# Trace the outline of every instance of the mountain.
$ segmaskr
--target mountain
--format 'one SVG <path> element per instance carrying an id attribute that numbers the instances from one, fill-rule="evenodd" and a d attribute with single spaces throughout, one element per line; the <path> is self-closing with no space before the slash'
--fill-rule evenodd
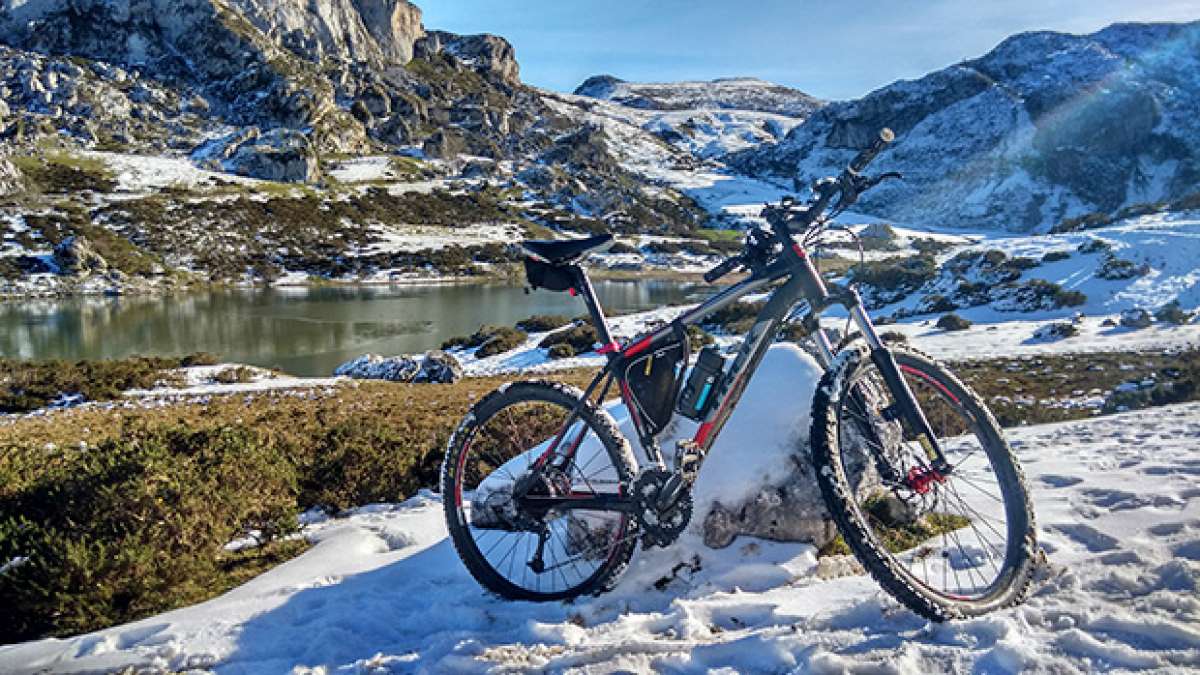
<path id="1" fill-rule="evenodd" d="M 574 91 L 576 95 L 611 101 L 635 108 L 664 111 L 681 110 L 742 110 L 766 112 L 791 117 L 805 118 L 824 105 L 823 101 L 795 89 L 753 78 L 731 78 L 701 81 L 666 83 L 630 83 L 606 74 L 587 79 Z"/>
<path id="2" fill-rule="evenodd" d="M 779 143 L 745 150 L 727 160 L 748 175 L 790 181 L 793 176 L 809 179 L 836 172 L 885 125 L 897 132 L 897 141 L 877 161 L 871 171 L 901 171 L 905 179 L 882 186 L 858 203 L 857 211 L 919 225 L 1041 231 L 1065 219 L 1096 211 L 1110 214 L 1130 205 L 1184 198 L 1200 184 L 1200 26 L 1196 24 L 1116 24 L 1087 36 L 1038 31 L 1012 36 L 987 54 L 913 80 L 890 84 L 860 99 L 833 103 L 820 109 Z"/>

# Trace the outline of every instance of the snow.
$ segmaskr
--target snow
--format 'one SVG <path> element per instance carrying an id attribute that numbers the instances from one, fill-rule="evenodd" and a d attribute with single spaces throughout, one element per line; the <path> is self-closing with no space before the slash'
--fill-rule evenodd
<path id="1" fill-rule="evenodd" d="M 1010 438 L 1026 469 L 1048 561 L 1027 604 L 974 619 L 933 626 L 907 611 L 842 559 L 816 559 L 812 547 L 742 538 L 725 550 L 709 550 L 690 532 L 669 549 L 640 553 L 614 592 L 569 603 L 532 604 L 505 601 L 485 594 L 466 573 L 446 538 L 439 496 L 426 492 L 402 504 L 365 506 L 334 518 L 305 517 L 312 550 L 209 602 L 87 635 L 0 647 L 0 671 L 16 673 L 94 671 L 126 668 L 246 673 L 562 671 L 593 672 L 892 672 L 1088 672 L 1136 669 L 1183 672 L 1200 667 L 1200 601 L 1197 596 L 1200 573 L 1200 404 L 1186 404 L 1086 421 L 1011 430 Z M 752 458 L 758 448 L 751 443 L 734 454 Z"/>

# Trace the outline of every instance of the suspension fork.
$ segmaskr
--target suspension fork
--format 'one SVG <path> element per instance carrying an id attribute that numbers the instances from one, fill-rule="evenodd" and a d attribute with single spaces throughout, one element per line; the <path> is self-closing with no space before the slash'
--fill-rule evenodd
<path id="1" fill-rule="evenodd" d="M 848 289 L 847 307 L 853 320 L 869 345 L 871 358 L 896 402 L 896 415 L 923 448 L 934 470 L 943 476 L 950 474 L 951 468 L 930 425 L 913 392 L 902 375 L 901 370 L 893 354 L 879 336 L 855 289 Z"/>

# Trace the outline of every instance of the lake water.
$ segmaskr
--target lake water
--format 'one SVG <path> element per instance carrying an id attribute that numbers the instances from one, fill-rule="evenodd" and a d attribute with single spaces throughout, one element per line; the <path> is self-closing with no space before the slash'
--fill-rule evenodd
<path id="1" fill-rule="evenodd" d="M 206 350 L 226 360 L 280 369 L 301 376 L 327 376 L 342 362 L 368 352 L 390 355 L 419 352 L 439 347 L 446 338 L 474 332 L 481 324 L 509 325 L 534 314 L 582 315 L 586 311 L 581 300 L 562 293 L 538 291 L 527 294 L 519 285 L 440 285 L 420 286 L 235 289 L 156 297 L 98 297 L 0 302 L 0 356 L 29 359 L 85 359 L 118 358 L 136 354 L 175 356 Z M 646 280 L 633 282 L 596 282 L 596 290 L 604 306 L 620 311 L 641 310 L 702 299 L 706 286 L 673 281 Z"/>

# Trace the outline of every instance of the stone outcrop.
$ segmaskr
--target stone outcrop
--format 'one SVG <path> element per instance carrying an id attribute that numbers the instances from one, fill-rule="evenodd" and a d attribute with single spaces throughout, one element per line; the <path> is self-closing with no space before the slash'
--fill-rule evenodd
<path id="1" fill-rule="evenodd" d="M 6 158 L 0 155 L 0 197 L 16 193 L 22 189 L 22 176 L 19 170 Z M 0 128 L 3 123 L 0 119 Z"/>
<path id="2" fill-rule="evenodd" d="M 480 73 L 493 76 L 503 82 L 513 85 L 519 83 L 519 66 L 515 56 L 515 50 L 508 41 L 498 36 L 486 34 L 465 36 L 441 31 L 431 31 L 422 39 L 416 43 L 416 56 L 427 59 L 439 54 L 448 54 Z"/>
<path id="3" fill-rule="evenodd" d="M 359 379 L 381 380 L 406 383 L 412 381 L 421 370 L 420 364 L 414 359 L 402 356 L 387 358 L 374 354 L 368 354 L 340 365 L 334 372 L 334 375 Z"/>
<path id="4" fill-rule="evenodd" d="M 55 264 L 61 272 L 74 275 L 85 275 L 93 273 L 102 273 L 108 270 L 109 264 L 94 248 L 86 237 L 77 235 L 68 237 L 54 247 L 53 258 Z"/>
<path id="5" fill-rule="evenodd" d="M 234 5 L 240 9 L 255 27 L 268 36 L 276 37 L 283 47 L 307 60 L 315 62 L 328 58 L 346 61 L 367 61 L 376 65 L 405 64 L 412 59 L 415 42 L 424 35 L 420 9 L 411 3 L 399 0 L 235 0 Z"/>
<path id="6" fill-rule="evenodd" d="M 315 182 L 320 176 L 320 165 L 312 144 L 303 133 L 289 129 L 276 129 L 259 135 L 256 129 L 241 135 L 234 144 L 227 146 L 224 152 L 228 158 L 222 163 L 225 169 L 238 175 L 279 182 Z"/>

